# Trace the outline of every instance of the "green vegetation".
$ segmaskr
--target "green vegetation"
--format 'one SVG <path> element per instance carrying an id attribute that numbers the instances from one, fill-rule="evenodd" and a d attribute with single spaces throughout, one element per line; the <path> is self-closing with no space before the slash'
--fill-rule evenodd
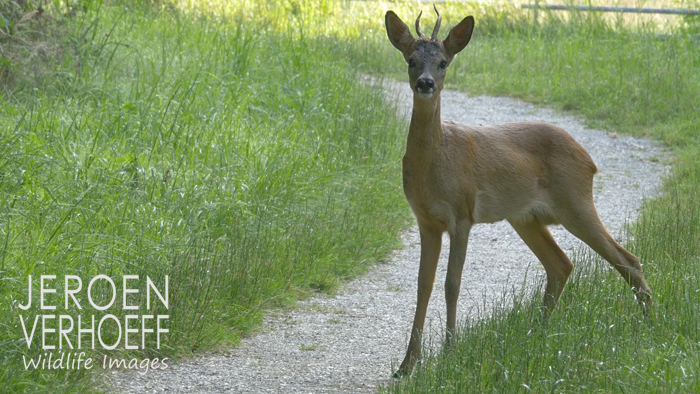
<path id="1" fill-rule="evenodd" d="M 358 71 L 406 79 L 403 61 L 386 39 L 382 16 L 389 7 L 407 20 L 418 15 L 415 3 L 315 1 L 155 2 L 121 2 L 55 2 L 46 12 L 52 20 L 36 15 L 20 23 L 25 13 L 2 7 L 0 73 L 0 263 L 0 391 L 81 391 L 94 387 L 92 374 L 70 371 L 24 371 L 21 355 L 38 355 L 38 341 L 29 352 L 22 338 L 17 302 L 25 303 L 27 274 L 78 275 L 86 280 L 101 272 L 117 279 L 124 273 L 152 277 L 161 288 L 166 274 L 170 284 L 170 333 L 159 350 L 149 343 L 145 352 L 108 351 L 112 357 L 169 357 L 234 341 L 257 325 L 265 309 L 287 304 L 314 291 L 332 291 L 339 281 L 357 274 L 391 248 L 409 213 L 400 190 L 399 162 L 405 129 L 375 90 L 358 83 Z M 475 14 L 477 25 L 473 41 L 455 61 L 448 76 L 449 85 L 472 93 L 507 94 L 581 114 L 593 126 L 657 139 L 671 146 L 677 156 L 674 173 L 664 186 L 666 194 L 646 203 L 626 246 L 641 258 L 656 301 L 652 317 L 644 318 L 620 277 L 595 257 L 583 253 L 575 259 L 577 268 L 558 309 L 548 322 L 539 320 L 540 294 L 515 294 L 513 308 L 495 311 L 490 319 L 466 322 L 454 347 L 426 358 L 412 378 L 401 380 L 388 389 L 395 392 L 700 392 L 699 324 L 700 286 L 700 54 L 696 18 L 676 19 L 665 25 L 583 13 L 541 13 L 537 28 L 527 12 L 508 6 L 445 3 L 442 35 L 465 15 Z M 144 305 L 143 283 L 131 303 Z M 424 11 L 423 24 L 431 27 L 435 16 Z M 61 305 L 62 297 L 49 295 L 49 302 Z M 138 313 L 164 313 L 162 307 Z M 122 319 L 124 310 L 109 310 Z"/>
<path id="2" fill-rule="evenodd" d="M 404 128 L 378 91 L 357 82 L 355 69 L 328 42 L 304 36 L 302 25 L 290 27 L 291 34 L 275 33 L 268 22 L 247 24 L 241 17 L 194 15 L 166 7 L 152 8 L 139 2 L 109 5 L 87 2 L 85 7 L 65 16 L 66 9 L 53 10 L 53 18 L 65 18 L 66 34 L 61 43 L 76 53 L 41 63 L 43 79 L 23 79 L 21 64 L 9 62 L 3 70 L 15 78 L 0 98 L 0 363 L 1 391 L 83 391 L 94 387 L 85 371 L 25 370 L 22 356 L 35 357 L 42 353 L 39 328 L 29 351 L 19 319 L 22 314 L 30 329 L 35 314 L 101 315 L 89 306 L 84 292 L 91 277 L 103 273 L 116 281 L 118 299 L 108 311 L 123 320 L 121 275 L 140 275 L 140 281 L 129 282 L 142 292 L 129 296 L 129 304 L 143 307 L 137 314 L 169 314 L 169 332 L 157 350 L 154 341 L 147 342 L 145 351 L 103 350 L 92 352 L 93 357 L 168 357 L 233 341 L 259 324 L 263 311 L 317 291 L 332 291 L 340 281 L 357 275 L 396 245 L 398 230 L 407 224 L 408 213 L 400 189 L 400 158 Z M 59 288 L 46 299 L 57 311 L 39 311 L 37 290 L 30 312 L 17 308 L 27 300 L 27 277 L 31 274 L 37 289 L 39 275 L 58 275 L 44 287 Z M 145 276 L 150 277 L 163 290 L 165 274 L 169 276 L 169 310 L 159 304 L 145 311 Z M 79 275 L 84 283 L 78 299 L 84 310 L 63 309 L 63 275 Z M 108 323 L 106 344 L 116 341 L 116 324 Z M 97 304 L 107 304 L 112 292 L 103 288 Z M 48 334 L 49 343 L 56 344 L 54 335 Z"/>

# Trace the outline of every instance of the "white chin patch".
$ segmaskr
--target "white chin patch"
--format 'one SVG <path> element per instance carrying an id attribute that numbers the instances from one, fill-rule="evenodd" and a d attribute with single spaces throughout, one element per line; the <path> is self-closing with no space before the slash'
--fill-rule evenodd
<path id="1" fill-rule="evenodd" d="M 433 97 L 434 93 L 434 91 L 426 92 L 417 91 L 419 97 L 424 98 L 429 98 Z"/>

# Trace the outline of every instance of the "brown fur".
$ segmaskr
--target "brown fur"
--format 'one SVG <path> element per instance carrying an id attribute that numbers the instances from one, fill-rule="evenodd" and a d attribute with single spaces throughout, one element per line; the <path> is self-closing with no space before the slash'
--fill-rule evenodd
<path id="1" fill-rule="evenodd" d="M 542 263 L 547 273 L 547 283 L 544 296 L 544 315 L 552 311 L 573 268 L 572 263 L 555 242 L 546 226 L 550 224 L 561 224 L 576 236 L 584 241 L 613 265 L 634 290 L 638 301 L 646 308 L 651 307 L 651 291 L 644 278 L 639 260 L 616 242 L 609 234 L 599 219 L 593 203 L 592 184 L 597 169 L 589 154 L 567 133 L 557 126 L 540 122 L 521 122 L 479 126 L 472 126 L 440 121 L 440 93 L 443 87 L 447 67 L 470 40 L 474 25 L 473 17 L 467 17 L 452 29 L 445 40 L 414 39 L 406 25 L 390 10 L 386 15 L 387 34 L 392 43 L 403 55 L 409 66 L 409 79 L 414 95 L 413 110 L 403 162 L 403 182 L 405 195 L 417 219 L 421 238 L 421 257 L 418 284 L 418 300 L 409 346 L 404 360 L 397 374 L 409 373 L 420 354 L 420 341 L 428 302 L 432 290 L 443 232 L 450 235 L 450 252 L 445 287 L 447 306 L 447 341 L 451 340 L 456 324 L 456 308 L 469 233 L 473 224 L 507 220 Z"/>

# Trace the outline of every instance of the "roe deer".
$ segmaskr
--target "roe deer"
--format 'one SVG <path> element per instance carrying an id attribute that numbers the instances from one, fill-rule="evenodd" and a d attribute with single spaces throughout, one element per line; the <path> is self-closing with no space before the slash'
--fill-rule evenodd
<path id="1" fill-rule="evenodd" d="M 408 65 L 410 85 L 413 92 L 413 107 L 403 164 L 403 184 L 405 195 L 417 220 L 420 232 L 421 248 L 416 311 L 407 352 L 396 376 L 409 373 L 420 355 L 421 337 L 428 303 L 433 287 L 443 232 L 450 235 L 450 249 L 445 284 L 447 311 L 446 334 L 448 344 L 455 332 L 457 303 L 470 228 L 477 223 L 491 223 L 506 219 L 543 265 L 547 276 L 543 312 L 546 317 L 554 309 L 574 266 L 550 235 L 547 225 L 559 223 L 608 261 L 631 286 L 639 303 L 647 310 L 651 305 L 651 290 L 645 280 L 639 260 L 615 241 L 600 221 L 593 202 L 592 184 L 597 168 L 588 153 L 565 131 L 554 125 L 538 122 L 520 122 L 481 126 L 472 126 L 440 121 L 440 95 L 443 88 L 447 68 L 456 56 L 470 42 L 475 18 L 468 16 L 452 29 L 444 40 L 437 39 L 442 17 L 435 7 L 438 18 L 430 39 L 426 38 L 419 26 L 420 14 L 416 21 L 417 40 L 412 36 L 407 25 L 391 10 L 386 13 L 385 20 L 387 35 L 393 46 L 401 52 Z"/>

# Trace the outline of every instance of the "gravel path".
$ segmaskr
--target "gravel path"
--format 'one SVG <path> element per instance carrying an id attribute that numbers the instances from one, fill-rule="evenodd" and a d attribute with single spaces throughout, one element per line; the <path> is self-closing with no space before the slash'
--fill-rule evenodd
<path id="1" fill-rule="evenodd" d="M 298 309 L 269 312 L 259 333 L 242 341 L 241 346 L 220 354 L 207 354 L 183 361 L 166 370 L 150 371 L 145 375 L 125 372 L 108 372 L 108 378 L 115 391 L 129 393 L 159 392 L 196 393 L 348 393 L 373 392 L 390 381 L 390 376 L 404 356 L 415 306 L 420 244 L 415 226 L 402 236 L 404 248 L 395 252 L 388 261 L 370 270 L 368 274 L 344 285 L 334 297 L 320 295 L 299 303 Z M 544 120 L 564 128 L 591 154 L 600 171 L 594 182 L 595 202 L 600 216 L 613 236 L 619 236 L 626 221 L 634 218 L 643 198 L 657 195 L 661 179 L 670 169 L 663 164 L 668 155 L 657 143 L 585 128 L 576 118 L 506 97 L 471 97 L 461 92 L 446 90 L 442 93 L 442 119 L 471 124 L 482 124 L 529 120 Z M 537 283 L 545 274 L 539 262 L 506 222 L 487 225 L 477 225 L 472 229 L 464 271 L 458 318 L 489 310 L 505 291 L 522 286 L 527 273 L 527 283 Z M 445 307 L 443 283 L 446 267 L 448 240 L 446 235 L 426 325 L 427 341 L 438 344 L 443 335 Z M 410 90 L 407 83 L 384 83 L 389 97 L 399 96 L 399 109 L 408 116 L 412 103 Z M 562 248 L 568 255 L 582 244 L 559 225 L 550 229 Z"/>

